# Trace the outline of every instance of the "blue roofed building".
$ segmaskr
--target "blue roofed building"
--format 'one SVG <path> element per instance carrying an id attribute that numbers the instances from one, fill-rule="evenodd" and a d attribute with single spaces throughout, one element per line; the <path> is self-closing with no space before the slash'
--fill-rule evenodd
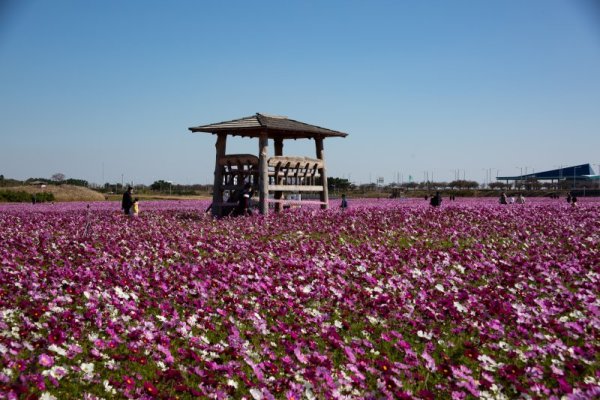
<path id="1" fill-rule="evenodd" d="M 600 180 L 600 176 L 593 169 L 590 163 L 556 169 L 551 170 L 513 176 L 499 176 L 495 178 L 499 181 L 512 181 L 516 184 L 520 182 L 533 180 L 542 181 L 558 182 L 563 181 L 572 181 L 574 187 L 576 183 L 579 183 L 589 181 L 593 181 L 597 184 Z"/>

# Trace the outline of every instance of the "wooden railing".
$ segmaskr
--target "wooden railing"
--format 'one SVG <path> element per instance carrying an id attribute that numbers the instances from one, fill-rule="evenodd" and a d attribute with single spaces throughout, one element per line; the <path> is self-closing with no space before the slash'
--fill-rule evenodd
<path id="1" fill-rule="evenodd" d="M 258 181 L 258 173 L 259 160 L 256 156 L 249 154 L 234 154 L 224 156 L 219 159 L 219 166 L 222 168 L 223 190 L 241 190 L 246 182 L 254 184 Z"/>
<path id="2" fill-rule="evenodd" d="M 306 157 L 284 156 L 275 156 L 268 159 L 269 191 L 277 192 L 288 191 L 296 192 L 301 191 L 323 191 L 323 187 L 318 181 L 320 177 L 319 170 L 323 168 L 323 161 Z"/>

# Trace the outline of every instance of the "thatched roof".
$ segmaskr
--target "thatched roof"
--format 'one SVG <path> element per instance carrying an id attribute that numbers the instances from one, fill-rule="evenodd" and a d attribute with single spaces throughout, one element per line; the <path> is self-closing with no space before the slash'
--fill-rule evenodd
<path id="1" fill-rule="evenodd" d="M 347 133 L 340 132 L 301 122 L 290 119 L 284 116 L 276 116 L 257 113 L 255 115 L 243 118 L 189 128 L 190 132 L 205 132 L 214 134 L 221 133 L 226 133 L 233 136 L 259 137 L 262 132 L 266 132 L 270 139 L 280 138 L 285 139 L 341 137 L 346 137 Z"/>

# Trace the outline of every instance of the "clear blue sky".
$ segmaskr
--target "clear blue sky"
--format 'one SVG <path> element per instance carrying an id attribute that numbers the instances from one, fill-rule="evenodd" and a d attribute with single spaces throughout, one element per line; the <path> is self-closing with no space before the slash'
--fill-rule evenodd
<path id="1" fill-rule="evenodd" d="M 275 114 L 349 133 L 347 138 L 324 141 L 329 174 L 363 184 L 382 176 L 387 184 L 397 179 L 422 181 L 427 171 L 434 180 L 454 180 L 457 170 L 468 179 L 484 181 L 487 168 L 502 175 L 590 162 L 596 171 L 600 162 L 600 8 L 595 0 L 496 0 L 284 1 L 22 0 L 0 0 L 0 173 L 12 178 L 49 177 L 56 172 L 97 183 L 123 181 L 148 184 L 160 179 L 181 183 L 212 183 L 215 136 L 189 133 L 188 127 L 252 115 L 257 112 Z M 229 152 L 257 153 L 257 140 L 235 139 L 228 144 Z M 284 153 L 314 156 L 314 143 L 286 142 Z"/>

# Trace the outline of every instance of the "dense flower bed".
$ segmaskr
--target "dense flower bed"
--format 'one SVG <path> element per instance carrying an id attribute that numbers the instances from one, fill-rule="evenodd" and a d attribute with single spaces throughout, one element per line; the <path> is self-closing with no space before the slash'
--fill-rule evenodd
<path id="1" fill-rule="evenodd" d="M 513 398 L 522 393 L 526 398 L 592 398 L 600 396 L 600 202 L 585 199 L 574 209 L 561 200 L 533 200 L 524 205 L 501 206 L 494 200 L 445 201 L 440 209 L 431 209 L 424 200 L 351 200 L 349 210 L 294 209 L 276 216 L 213 220 L 204 213 L 207 202 L 143 202 L 139 218 L 122 217 L 116 204 L 0 205 L 0 398 L 133 398 L 137 399 L 202 397 L 263 399 L 340 398 Z"/>

